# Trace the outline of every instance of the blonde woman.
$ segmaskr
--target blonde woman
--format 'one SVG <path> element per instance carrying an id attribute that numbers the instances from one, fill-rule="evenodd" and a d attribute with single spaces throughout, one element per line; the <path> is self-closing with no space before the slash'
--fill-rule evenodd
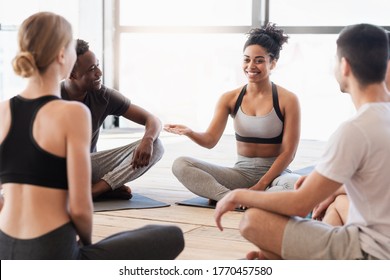
<path id="1" fill-rule="evenodd" d="M 92 225 L 91 168 L 89 149 L 91 137 L 91 117 L 88 109 L 80 103 L 60 100 L 60 81 L 68 77 L 76 60 L 76 56 L 71 25 L 61 16 L 47 12 L 41 12 L 31 16 L 24 21 L 19 30 L 19 51 L 13 62 L 14 69 L 17 74 L 28 79 L 27 87 L 18 95 L 0 103 L 0 181 L 4 197 L 1 198 L 0 225 L 0 259 L 144 259 L 175 258 L 183 248 L 182 232 L 176 227 L 149 226 L 135 231 L 124 232 L 107 238 L 96 244 L 91 244 Z"/>

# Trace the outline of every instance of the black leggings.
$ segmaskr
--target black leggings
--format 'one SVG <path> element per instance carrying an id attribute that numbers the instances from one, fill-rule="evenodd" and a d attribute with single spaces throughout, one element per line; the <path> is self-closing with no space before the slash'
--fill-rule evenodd
<path id="1" fill-rule="evenodd" d="M 76 241 L 76 231 L 71 223 L 68 223 L 40 237 L 31 239 L 16 239 L 0 231 L 0 259 L 4 260 L 9 259 L 79 259 L 102 260 L 153 260 L 174 259 L 180 254 L 184 247 L 184 240 L 182 231 L 177 226 L 170 226 L 150 225 L 131 231 L 121 232 L 110 236 L 94 244 L 87 246 L 79 247 Z"/>

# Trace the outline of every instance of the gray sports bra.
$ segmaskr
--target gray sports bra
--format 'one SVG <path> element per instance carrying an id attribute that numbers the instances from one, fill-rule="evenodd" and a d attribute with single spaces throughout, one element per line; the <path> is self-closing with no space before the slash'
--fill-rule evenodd
<path id="1" fill-rule="evenodd" d="M 272 85 L 273 109 L 267 114 L 263 116 L 253 116 L 247 115 L 242 111 L 241 106 L 242 101 L 245 94 L 247 85 L 244 86 L 236 102 L 233 115 L 234 121 L 234 126 L 236 138 L 237 141 L 249 143 L 278 144 L 282 143 L 284 124 L 284 118 L 280 110 L 276 85 L 273 82 Z"/>

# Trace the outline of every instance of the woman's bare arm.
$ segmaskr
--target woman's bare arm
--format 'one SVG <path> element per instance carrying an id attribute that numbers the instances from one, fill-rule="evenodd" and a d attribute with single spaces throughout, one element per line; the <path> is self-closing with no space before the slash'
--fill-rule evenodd
<path id="1" fill-rule="evenodd" d="M 92 226 L 92 220 L 93 208 L 91 190 L 91 165 L 90 158 L 91 124 L 91 118 L 88 109 L 81 104 L 72 103 L 68 106 L 67 113 L 69 117 L 67 125 L 67 165 L 68 173 L 69 195 L 69 212 L 73 223 L 80 238 L 80 241 L 85 245 L 91 244 Z"/>
<path id="2" fill-rule="evenodd" d="M 234 94 L 233 92 L 229 92 L 221 96 L 218 102 L 215 109 L 214 115 L 208 128 L 205 132 L 196 132 L 184 125 L 176 124 L 168 124 L 164 126 L 164 130 L 168 132 L 180 135 L 185 135 L 200 146 L 211 149 L 218 143 L 225 129 L 228 119 L 230 112 L 231 101 Z"/>

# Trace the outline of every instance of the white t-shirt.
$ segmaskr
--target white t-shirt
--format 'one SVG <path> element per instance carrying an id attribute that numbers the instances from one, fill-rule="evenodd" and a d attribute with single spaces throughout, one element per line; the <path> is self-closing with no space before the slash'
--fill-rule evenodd
<path id="1" fill-rule="evenodd" d="M 316 167 L 317 172 L 334 181 L 345 184 L 350 203 L 349 214 L 346 225 L 357 225 L 361 231 L 360 238 L 362 250 L 373 256 L 383 259 L 390 259 L 390 103 L 370 103 L 362 106 L 354 117 L 340 126 L 332 136 L 328 143 L 324 154 L 320 162 Z"/>

